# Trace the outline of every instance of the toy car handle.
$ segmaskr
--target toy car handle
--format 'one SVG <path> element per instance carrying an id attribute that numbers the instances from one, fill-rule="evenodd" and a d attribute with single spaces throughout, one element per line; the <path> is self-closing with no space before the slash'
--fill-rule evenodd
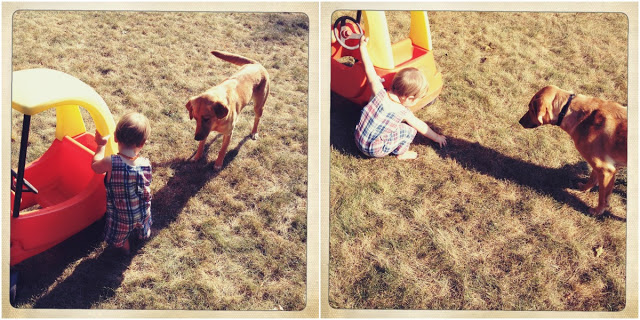
<path id="1" fill-rule="evenodd" d="M 347 40 L 356 39 L 360 39 L 364 34 L 362 28 L 358 22 L 354 18 L 347 16 L 343 16 L 336 19 L 334 24 L 333 31 L 335 37 L 339 44 L 346 49 L 351 50 L 355 50 L 359 48 L 359 44 L 352 46 L 347 45 L 346 42 Z M 359 32 L 357 33 L 352 32 L 349 28 L 343 28 L 347 25 L 346 22 L 347 20 L 351 21 L 357 28 Z"/>

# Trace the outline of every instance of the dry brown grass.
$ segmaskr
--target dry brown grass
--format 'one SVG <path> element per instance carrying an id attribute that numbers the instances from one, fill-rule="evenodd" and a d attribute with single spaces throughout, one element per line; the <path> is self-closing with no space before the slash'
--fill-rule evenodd
<path id="1" fill-rule="evenodd" d="M 454 12 L 429 12 L 436 61 L 443 74 L 444 88 L 436 103 L 415 113 L 438 132 L 448 136 L 449 145 L 442 149 L 425 139 L 418 138 L 413 147 L 420 155 L 416 161 L 401 162 L 392 157 L 369 159 L 360 154 L 352 141 L 359 112 L 350 102 L 336 95 L 331 96 L 331 131 L 329 304 L 334 308 L 347 309 L 507 310 L 552 310 L 619 311 L 626 307 L 626 169 L 618 173 L 610 214 L 601 220 L 588 215 L 586 210 L 597 202 L 596 192 L 581 193 L 575 189 L 577 183 L 586 180 L 590 171 L 566 133 L 552 125 L 531 130 L 522 129 L 517 121 L 526 111 L 530 97 L 541 87 L 552 84 L 580 93 L 627 103 L 627 44 L 628 20 L 624 14 L 575 13 Z M 409 18 L 407 12 L 393 12 L 388 17 L 393 41 L 407 35 Z M 355 12 L 335 12 L 332 17 L 349 14 Z M 599 256 L 593 251 L 599 248 L 603 250 Z"/>
<path id="2" fill-rule="evenodd" d="M 46 67 L 69 73 L 90 85 L 104 98 L 116 121 L 126 112 L 133 110 L 144 113 L 152 123 L 152 134 L 142 153 L 153 163 L 153 237 L 130 258 L 112 256 L 100 246 L 101 224 L 97 224 L 51 250 L 18 265 L 22 280 L 15 306 L 22 308 L 167 309 L 205 310 L 301 310 L 306 306 L 307 162 L 308 58 L 308 18 L 304 14 L 248 13 L 61 11 L 19 11 L 13 17 L 13 70 Z M 271 91 L 260 126 L 261 136 L 257 142 L 247 138 L 253 122 L 252 106 L 242 111 L 222 172 L 213 172 L 213 163 L 222 139 L 213 134 L 209 138 L 206 160 L 196 163 L 188 162 L 197 145 L 193 138 L 195 123 L 189 119 L 184 106 L 189 97 L 198 94 L 232 74 L 238 68 L 209 54 L 212 49 L 226 50 L 256 59 L 266 67 L 272 79 Z M 31 162 L 46 150 L 53 139 L 55 113 L 51 111 L 33 118 L 28 158 Z M 14 112 L 12 119 L 12 165 L 16 167 L 21 117 Z M 86 125 L 93 131 L 93 123 L 89 120 Z"/>

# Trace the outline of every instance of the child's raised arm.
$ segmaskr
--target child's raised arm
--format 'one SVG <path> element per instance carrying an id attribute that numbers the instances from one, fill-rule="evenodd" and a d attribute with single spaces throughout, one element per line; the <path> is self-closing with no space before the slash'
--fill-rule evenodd
<path id="1" fill-rule="evenodd" d="M 378 75 L 377 74 L 369 56 L 367 48 L 367 44 L 369 39 L 363 35 L 360 39 L 360 50 L 362 61 L 364 65 L 365 72 L 369 85 L 370 85 L 374 95 L 377 94 L 380 90 L 384 90 L 384 86 L 382 84 Z"/>
<path id="2" fill-rule="evenodd" d="M 92 160 L 91 167 L 94 171 L 99 174 L 107 172 L 111 169 L 111 157 L 104 158 L 105 151 L 105 147 L 107 143 L 109 136 L 103 137 L 96 131 L 95 134 L 95 140 L 98 145 L 94 156 Z"/>

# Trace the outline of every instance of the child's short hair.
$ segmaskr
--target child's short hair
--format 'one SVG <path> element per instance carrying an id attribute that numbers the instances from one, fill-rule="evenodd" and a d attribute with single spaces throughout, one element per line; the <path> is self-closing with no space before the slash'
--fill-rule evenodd
<path id="1" fill-rule="evenodd" d="M 397 72 L 392 81 L 390 91 L 398 96 L 402 96 L 406 97 L 413 96 L 417 98 L 422 98 L 428 90 L 429 85 L 423 73 L 419 69 L 412 67 L 408 67 Z"/>
<path id="2" fill-rule="evenodd" d="M 127 146 L 134 146 L 138 147 L 144 144 L 148 138 L 150 131 L 150 125 L 148 119 L 142 114 L 135 112 L 130 112 L 123 116 L 117 124 L 115 132 L 115 136 L 119 142 Z"/>

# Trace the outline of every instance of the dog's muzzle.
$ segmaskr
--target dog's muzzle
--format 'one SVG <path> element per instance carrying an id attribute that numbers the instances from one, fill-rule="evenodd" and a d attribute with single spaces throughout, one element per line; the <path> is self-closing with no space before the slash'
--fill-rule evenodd
<path id="1" fill-rule="evenodd" d="M 525 114 L 519 121 L 519 123 L 522 127 L 527 128 L 534 128 L 537 126 L 531 122 L 528 114 Z"/>
<path id="2" fill-rule="evenodd" d="M 206 139 L 207 135 L 208 134 L 197 133 L 194 138 L 197 141 L 201 141 L 205 139 Z"/>

